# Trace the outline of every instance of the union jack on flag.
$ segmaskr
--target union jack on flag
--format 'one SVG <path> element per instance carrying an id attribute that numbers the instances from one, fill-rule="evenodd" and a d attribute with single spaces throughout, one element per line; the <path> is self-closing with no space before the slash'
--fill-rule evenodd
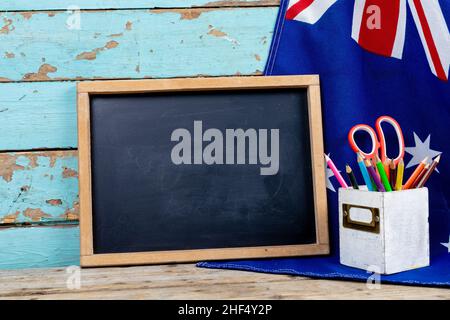
<path id="1" fill-rule="evenodd" d="M 401 59 L 405 41 L 405 30 L 407 15 L 407 4 L 409 6 L 423 46 L 432 73 L 442 80 L 448 81 L 450 58 L 450 34 L 440 6 L 438 0 L 355 0 L 353 14 L 351 36 L 362 48 L 379 55 Z M 286 14 L 286 19 L 295 20 L 306 23 L 315 24 L 338 0 L 290 0 Z"/>

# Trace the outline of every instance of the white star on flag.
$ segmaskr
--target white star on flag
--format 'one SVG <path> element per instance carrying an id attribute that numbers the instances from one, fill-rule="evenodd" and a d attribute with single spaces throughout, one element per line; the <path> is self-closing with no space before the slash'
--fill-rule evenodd
<path id="1" fill-rule="evenodd" d="M 336 192 L 336 191 L 330 179 L 330 178 L 334 176 L 334 175 L 333 171 L 329 168 L 326 162 L 326 160 L 324 160 L 325 162 L 325 169 L 326 181 L 326 185 L 327 189 L 332 190 L 330 191 Z M 330 153 L 326 155 L 329 157 L 330 157 Z M 339 169 L 338 172 L 341 172 Z"/>
<path id="2" fill-rule="evenodd" d="M 442 243 L 440 244 L 448 248 L 448 253 L 450 253 L 450 234 L 449 237 L 448 243 Z"/>
<path id="3" fill-rule="evenodd" d="M 415 132 L 413 132 L 414 137 L 415 145 L 414 147 L 405 147 L 405 151 L 411 155 L 412 155 L 412 159 L 407 164 L 406 168 L 412 167 L 419 164 L 423 160 L 428 156 L 428 163 L 431 163 L 434 157 L 438 156 L 441 152 L 430 149 L 430 135 L 422 142 Z"/>

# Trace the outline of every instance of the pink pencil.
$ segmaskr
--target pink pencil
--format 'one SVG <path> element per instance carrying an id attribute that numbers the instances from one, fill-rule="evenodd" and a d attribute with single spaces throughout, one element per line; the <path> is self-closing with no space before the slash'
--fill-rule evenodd
<path id="1" fill-rule="evenodd" d="M 328 166 L 332 171 L 340 184 L 342 188 L 348 188 L 348 186 L 347 184 L 332 161 L 326 154 L 324 154 L 326 162 Z"/>

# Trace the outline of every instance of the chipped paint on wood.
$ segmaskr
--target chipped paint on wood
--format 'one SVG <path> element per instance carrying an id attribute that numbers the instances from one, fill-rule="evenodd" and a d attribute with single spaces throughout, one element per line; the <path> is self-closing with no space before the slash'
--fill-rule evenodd
<path id="1" fill-rule="evenodd" d="M 167 9 L 163 8 L 153 9 L 149 9 L 148 12 L 154 14 L 158 14 L 175 13 L 179 14 L 179 19 L 182 20 L 190 20 L 197 19 L 203 13 L 218 10 L 218 8 L 212 8 L 200 7 L 202 8 L 197 8 L 191 9 L 183 8 Z M 224 8 L 219 8 L 222 10 L 233 10 L 237 8 L 222 7 Z"/>
<path id="2" fill-rule="evenodd" d="M 50 80 L 51 79 L 48 75 L 48 73 L 53 73 L 57 71 L 57 68 L 53 66 L 46 63 L 45 63 L 40 66 L 38 71 L 35 73 L 28 73 L 23 76 L 23 80 L 38 81 Z"/>
<path id="3" fill-rule="evenodd" d="M 115 40 L 121 44 L 112 50 L 105 51 L 94 60 L 76 60 L 76 55 L 90 50 L 84 40 L 70 45 L 55 43 L 50 47 L 57 47 L 58 51 L 49 56 L 45 57 L 48 64 L 59 68 L 53 73 L 34 72 L 28 78 L 57 78 L 63 70 L 54 62 L 57 56 L 64 55 L 69 50 L 70 61 L 66 65 L 74 79 L 115 77 L 124 78 L 148 78 L 223 75 L 259 75 L 264 66 L 272 30 L 271 22 L 275 17 L 276 11 L 264 9 L 261 17 L 257 16 L 261 11 L 253 9 L 223 10 L 210 10 L 206 12 L 199 9 L 202 13 L 196 20 L 181 20 L 178 8 L 175 12 L 160 14 L 145 14 L 150 22 L 162 26 L 156 30 L 147 31 L 140 22 L 136 22 L 131 31 L 125 31 L 127 21 L 139 21 L 136 17 L 116 12 L 108 14 L 119 15 L 122 21 L 115 29 L 115 24 L 106 23 L 107 27 L 101 30 L 96 29 L 100 23 L 95 22 L 95 15 L 103 13 L 88 13 L 93 16 L 93 27 L 82 32 L 91 34 L 92 39 L 87 42 L 95 42 L 96 48 L 102 47 L 111 40 L 111 35 L 122 35 Z M 0 127 L 2 131 L 0 142 L 0 150 L 15 150 L 39 148 L 77 148 L 76 129 L 76 84 L 72 82 L 50 82 L 46 83 L 28 82 L 26 83 L 0 83 L 0 110 L 5 110 L 0 118 Z M 5 70 L 5 62 L 0 60 L 0 74 L 9 69 L 8 73 L 15 73 L 20 80 L 21 74 L 17 74 L 18 69 L 29 70 L 35 61 L 34 54 L 26 50 L 27 45 L 20 41 L 20 49 L 14 50 L 18 53 Z M 39 27 L 49 18 L 43 13 L 35 13 L 34 18 L 21 22 L 28 27 L 33 20 Z M 36 35 L 34 43 L 48 43 L 41 33 Z M 219 37 L 207 34 L 213 29 L 212 33 L 219 35 L 218 30 L 226 36 Z M 77 31 L 67 31 L 67 36 L 76 36 Z M 37 68 L 42 66 L 42 56 L 38 61 Z M 178 64 L 173 64 L 173 56 L 177 56 Z M 0 81 L 12 81 L 8 77 L 2 77 Z M 240 43 L 233 43 L 234 38 L 238 39 Z M 254 58 L 257 53 L 261 60 Z M 114 59 L 109 56 L 117 54 Z M 20 14 L 18 19 L 23 19 Z"/>
<path id="4" fill-rule="evenodd" d="M 70 168 L 64 167 L 63 170 L 62 174 L 63 178 L 69 178 L 78 177 L 78 173 L 77 171 Z"/>
<path id="5" fill-rule="evenodd" d="M 96 59 L 98 53 L 103 52 L 101 51 L 108 50 L 114 48 L 115 48 L 120 44 L 116 41 L 112 40 L 113 41 L 109 41 L 102 47 L 96 48 L 91 51 L 81 53 L 76 56 L 77 61 L 78 60 L 82 60 L 84 59 L 88 60 L 92 60 Z"/>
<path id="6" fill-rule="evenodd" d="M 4 17 L 3 20 L 4 25 L 0 28 L 0 34 L 7 34 L 15 29 L 14 25 L 13 27 L 12 24 L 13 23 L 12 19 L 8 19 L 7 17 Z"/>
<path id="7" fill-rule="evenodd" d="M 0 12 L 0 40 L 5 58 L 0 60 L 0 127 L 2 131 L 0 150 L 14 150 L 38 148 L 73 148 L 77 147 L 75 82 L 65 82 L 60 80 L 115 78 L 158 78 L 162 77 L 240 75 L 261 74 L 265 61 L 277 11 L 275 7 L 224 10 L 218 7 L 277 5 L 278 0 L 232 0 L 228 1 L 182 0 L 156 0 L 151 2 L 134 0 L 78 0 L 80 9 L 122 8 L 126 10 L 81 12 L 81 30 L 70 30 L 65 26 L 70 13 L 50 10 L 64 10 L 73 2 L 62 0 L 46 0 L 35 2 L 24 0 L 7 0 L 0 3 L 0 10 L 48 10 L 39 12 Z M 0 173 L 0 200 L 0 216 L 0 224 L 61 222 L 78 220 L 79 212 L 76 151 L 50 151 L 46 152 L 0 153 L 0 162 L 4 155 L 9 155 L 8 165 Z M 20 268 L 69 265 L 78 263 L 78 228 L 32 228 L 0 229 L 0 268 Z M 96 53 L 96 59 L 76 59 L 79 54 L 92 51 L 98 48 L 106 48 Z M 119 43 L 111 50 L 104 45 L 113 40 Z M 148 13 L 153 8 L 175 8 Z M 182 9 L 196 6 L 213 8 Z M 177 64 L 173 64 L 173 57 L 177 57 Z M 144 10 L 127 10 L 139 7 Z M 27 81 L 14 83 L 2 82 Z M 261 60 L 256 59 L 256 52 Z"/>
<path id="8" fill-rule="evenodd" d="M 78 196 L 77 151 L 48 151 L 44 152 L 0 153 L 0 168 L 2 172 L 0 179 L 0 200 L 0 224 L 26 222 L 73 220 L 78 218 Z"/>
<path id="9" fill-rule="evenodd" d="M 15 213 L 3 216 L 2 223 L 7 224 L 11 224 L 16 223 L 18 217 L 20 213 L 20 211 L 16 211 Z"/>
<path id="10" fill-rule="evenodd" d="M 66 226 L 64 227 L 40 227 L 18 228 L 0 228 L 0 269 L 21 269 L 51 267 L 60 267 L 79 264 L 79 228 L 76 226 Z"/>
<path id="11" fill-rule="evenodd" d="M 210 1 L 204 4 L 205 7 L 225 7 L 256 6 L 278 6 L 280 2 L 279 0 L 256 0 L 252 1 L 242 0 L 236 0 L 232 1 L 228 0 L 221 0 L 219 1 Z"/>
<path id="12" fill-rule="evenodd" d="M 66 209 L 66 210 L 63 215 L 58 216 L 64 220 L 66 220 L 75 221 L 79 219 L 79 202 L 77 201 L 75 201 L 72 206 L 71 208 Z"/>
<path id="13" fill-rule="evenodd" d="M 211 25 L 208 26 L 209 29 L 208 34 L 216 37 L 224 37 L 228 35 L 226 33 L 219 30 L 215 28 Z"/>
<path id="14" fill-rule="evenodd" d="M 24 18 L 25 19 L 29 19 L 31 18 L 33 13 L 31 12 L 22 12 L 20 13 Z"/>
<path id="15" fill-rule="evenodd" d="M 23 216 L 30 219 L 31 221 L 36 222 L 43 220 L 43 218 L 49 218 L 52 216 L 44 212 L 39 208 L 27 208 L 22 212 Z"/>
<path id="16" fill-rule="evenodd" d="M 49 24 L 47 12 L 36 12 L 28 20 L 19 13 L 0 13 L 0 21 L 7 19 L 11 20 L 15 30 L 6 34 L 0 34 L 0 41 L 9 52 L 18 52 L 14 59 L 0 59 L 0 78 L 16 81 L 41 81 L 124 78 L 159 78 L 204 75 L 214 76 L 231 75 L 237 73 L 250 74 L 263 69 L 265 57 L 268 55 L 269 43 L 260 42 L 262 37 L 270 38 L 272 33 L 277 11 L 276 7 L 249 8 L 202 8 L 180 11 L 180 9 L 156 11 L 140 10 L 96 11 L 81 11 L 80 16 L 81 30 L 69 30 L 66 25 L 69 13 L 57 11 Z M 261 57 L 260 61 L 253 58 L 256 51 Z M 122 35 L 111 40 L 111 35 Z M 178 63 L 173 63 L 175 56 Z"/>
<path id="17" fill-rule="evenodd" d="M 197 8 L 191 9 L 185 8 L 167 9 L 163 8 L 153 9 L 149 9 L 148 12 L 155 14 L 175 13 L 179 14 L 179 19 L 182 20 L 193 20 L 199 18 L 202 13 L 213 11 L 217 10 L 217 8 L 207 8 L 203 7 L 201 8 Z M 223 10 L 232 10 L 237 8 L 232 8 L 224 7 L 220 9 Z"/>
<path id="18" fill-rule="evenodd" d="M 58 206 L 62 204 L 62 200 L 60 199 L 48 199 L 50 200 L 46 200 L 46 204 L 47 203 L 53 206 Z"/>
<path id="19" fill-rule="evenodd" d="M 13 173 L 18 170 L 24 170 L 24 166 L 16 164 L 17 157 L 15 155 L 11 154 L 0 154 L 0 175 L 3 179 L 4 181 L 9 182 L 12 180 Z"/>
<path id="20" fill-rule="evenodd" d="M 112 34 L 107 37 L 115 38 L 113 37 L 119 37 L 123 36 L 123 33 L 115 33 L 117 34 Z"/>
<path id="21" fill-rule="evenodd" d="M 226 33 L 216 28 L 211 25 L 209 25 L 208 28 L 209 30 L 207 34 L 218 38 L 222 38 L 236 45 L 239 45 L 239 41 L 233 38 L 232 38 Z"/>
<path id="22" fill-rule="evenodd" d="M 37 1 L 23 0 L 4 0 L 0 2 L 0 11 L 37 10 L 67 10 L 68 7 L 75 4 L 81 9 L 136 9 L 159 8 L 174 8 L 205 7 L 225 7 L 248 6 L 275 6 L 279 4 L 279 0 L 223 0 L 219 1 L 197 0 L 154 0 L 150 1 L 146 0 L 79 0 L 75 1 L 71 0 L 41 0 Z"/>
<path id="23" fill-rule="evenodd" d="M 180 19 L 183 20 L 189 20 L 196 19 L 200 16 L 202 12 L 198 10 L 186 10 L 181 12 L 180 13 Z"/>

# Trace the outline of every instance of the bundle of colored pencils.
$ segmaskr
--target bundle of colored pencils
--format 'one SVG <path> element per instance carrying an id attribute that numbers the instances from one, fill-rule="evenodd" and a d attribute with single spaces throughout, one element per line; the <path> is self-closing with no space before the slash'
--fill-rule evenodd
<path id="1" fill-rule="evenodd" d="M 385 192 L 405 190 L 424 187 L 424 186 L 436 168 L 442 155 L 438 155 L 431 163 L 428 163 L 428 158 L 423 159 L 405 183 L 403 185 L 404 169 L 404 162 L 401 158 L 397 165 L 392 159 L 387 159 L 384 164 L 377 155 L 375 159 L 366 159 L 361 153 L 357 153 L 357 161 L 362 177 L 369 191 L 376 191 Z M 328 166 L 333 172 L 338 181 L 343 188 L 348 188 L 348 185 L 330 158 L 325 154 L 325 159 Z M 351 167 L 347 163 L 346 168 L 346 173 L 353 189 L 359 189 L 358 183 Z"/>

